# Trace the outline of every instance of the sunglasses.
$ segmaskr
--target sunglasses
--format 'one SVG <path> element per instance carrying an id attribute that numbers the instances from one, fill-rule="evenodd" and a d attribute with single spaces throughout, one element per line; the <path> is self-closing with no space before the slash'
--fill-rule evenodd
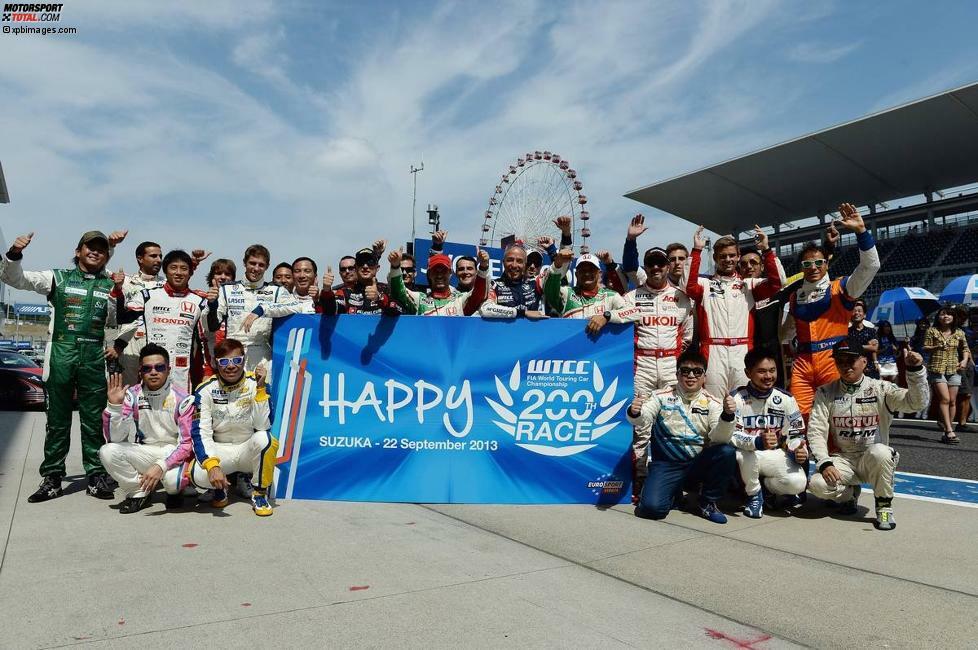
<path id="1" fill-rule="evenodd" d="M 741 264 L 747 266 L 760 266 L 760 260 L 750 259 L 748 260 L 743 260 L 742 259 Z"/>
<path id="2" fill-rule="evenodd" d="M 402 265 L 401 269 L 403 274 L 414 274 L 416 270 L 415 267 L 403 267 Z"/>
<path id="3" fill-rule="evenodd" d="M 816 268 L 820 268 L 826 264 L 826 260 L 822 259 L 809 259 L 802 261 L 801 266 L 806 269 L 815 267 Z"/>
<path id="4" fill-rule="evenodd" d="M 158 373 L 162 373 L 166 371 L 168 367 L 166 363 L 157 363 L 159 364 L 147 365 L 141 365 L 140 372 L 144 374 L 147 374 L 155 370 Z"/>
<path id="5" fill-rule="evenodd" d="M 236 366 L 240 366 L 243 364 L 244 358 L 243 356 L 235 356 L 237 357 L 225 358 L 218 358 L 217 361 L 218 365 L 223 368 L 231 365 Z"/>
<path id="6" fill-rule="evenodd" d="M 341 266 L 339 269 L 340 273 L 349 272 L 354 272 L 356 268 L 356 266 Z"/>
<path id="7" fill-rule="evenodd" d="M 699 377 L 706 373 L 704 369 L 700 367 L 679 367 L 679 373 L 683 376 Z"/>

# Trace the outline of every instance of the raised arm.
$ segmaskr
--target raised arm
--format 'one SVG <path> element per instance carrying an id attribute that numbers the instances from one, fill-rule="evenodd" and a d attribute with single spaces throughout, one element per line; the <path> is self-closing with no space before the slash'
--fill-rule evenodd
<path id="1" fill-rule="evenodd" d="M 850 298 L 858 298 L 868 289 L 880 268 L 880 260 L 872 233 L 868 231 L 861 217 L 853 204 L 841 204 L 839 210 L 841 217 L 840 221 L 843 226 L 855 233 L 859 250 L 859 262 L 852 274 L 842 280 L 843 289 Z"/>

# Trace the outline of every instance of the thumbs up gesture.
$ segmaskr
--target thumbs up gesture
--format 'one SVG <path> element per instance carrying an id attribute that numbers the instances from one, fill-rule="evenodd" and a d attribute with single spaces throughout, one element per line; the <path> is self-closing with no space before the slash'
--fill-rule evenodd
<path id="1" fill-rule="evenodd" d="M 322 281 L 322 286 L 327 289 L 329 289 L 333 286 L 334 280 L 334 274 L 332 268 L 328 265 L 323 276 Z"/>
<path id="2" fill-rule="evenodd" d="M 126 275 L 124 269 L 120 267 L 119 270 L 111 274 L 111 278 L 113 281 L 117 289 L 121 289 L 122 286 L 126 278 Z"/>
<path id="3" fill-rule="evenodd" d="M 216 278 L 213 278 L 211 282 L 211 286 L 209 287 L 206 295 L 206 299 L 210 302 L 215 302 L 218 300 L 219 292 L 219 284 Z"/>
<path id="4" fill-rule="evenodd" d="M 364 296 L 366 300 L 371 301 L 375 301 L 379 299 L 379 292 L 376 277 L 374 277 L 369 285 L 367 285 L 364 291 Z"/>

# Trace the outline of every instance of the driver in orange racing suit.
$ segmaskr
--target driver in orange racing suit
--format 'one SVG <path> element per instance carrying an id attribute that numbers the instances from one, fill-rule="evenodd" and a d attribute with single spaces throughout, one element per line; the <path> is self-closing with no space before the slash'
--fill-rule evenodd
<path id="1" fill-rule="evenodd" d="M 828 257 L 823 248 L 815 244 L 808 245 L 800 254 L 801 264 L 804 280 L 800 288 L 790 297 L 789 314 L 783 336 L 785 343 L 797 339 L 795 357 L 792 368 L 790 389 L 807 423 L 817 388 L 838 379 L 839 375 L 832 357 L 832 346 L 848 336 L 848 328 L 855 301 L 866 291 L 880 268 L 880 262 L 874 239 L 854 206 L 847 203 L 841 205 L 839 225 L 855 233 L 859 252 L 859 263 L 851 275 L 833 280 L 828 277 Z"/>

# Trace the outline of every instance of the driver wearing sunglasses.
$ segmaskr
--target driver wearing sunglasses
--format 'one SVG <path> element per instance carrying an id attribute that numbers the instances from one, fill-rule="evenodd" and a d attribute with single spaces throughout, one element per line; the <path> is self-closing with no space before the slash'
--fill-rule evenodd
<path id="1" fill-rule="evenodd" d="M 191 431 L 195 461 L 190 479 L 197 489 L 214 489 L 212 507 L 222 508 L 229 504 L 229 482 L 226 475 L 236 472 L 252 474 L 252 508 L 259 517 L 274 514 L 266 495 L 272 479 L 278 443 L 269 433 L 270 423 L 269 405 L 265 382 L 268 369 L 260 364 L 253 373 L 245 373 L 245 353 L 243 343 L 233 339 L 225 339 L 214 350 L 215 375 L 200 385 L 195 394 L 196 414 Z"/>
<path id="2" fill-rule="evenodd" d="M 141 383 L 130 387 L 125 387 L 122 374 L 110 375 L 107 395 L 108 403 L 103 414 L 103 426 L 106 442 L 99 450 L 100 459 L 107 471 L 118 483 L 125 496 L 118 511 L 123 514 L 135 513 L 151 505 L 153 492 L 161 482 L 167 494 L 167 508 L 179 507 L 181 500 L 180 494 L 188 482 L 183 469 L 193 458 L 191 427 L 194 412 L 193 399 L 182 387 L 170 381 L 170 356 L 164 347 L 151 343 L 141 349 L 139 358 Z"/>
<path id="3" fill-rule="evenodd" d="M 677 385 L 653 392 L 650 396 L 636 395 L 627 412 L 628 421 L 637 429 L 650 427 L 654 423 L 649 454 L 648 474 L 635 511 L 636 516 L 658 520 L 666 517 L 686 484 L 691 481 L 701 486 L 697 510 L 701 516 L 715 523 L 724 524 L 727 520 L 716 504 L 724 494 L 736 469 L 735 449 L 729 444 L 733 435 L 736 406 L 733 396 L 727 395 L 722 403 L 704 390 L 707 366 L 707 360 L 697 350 L 686 350 L 677 359 Z"/>

